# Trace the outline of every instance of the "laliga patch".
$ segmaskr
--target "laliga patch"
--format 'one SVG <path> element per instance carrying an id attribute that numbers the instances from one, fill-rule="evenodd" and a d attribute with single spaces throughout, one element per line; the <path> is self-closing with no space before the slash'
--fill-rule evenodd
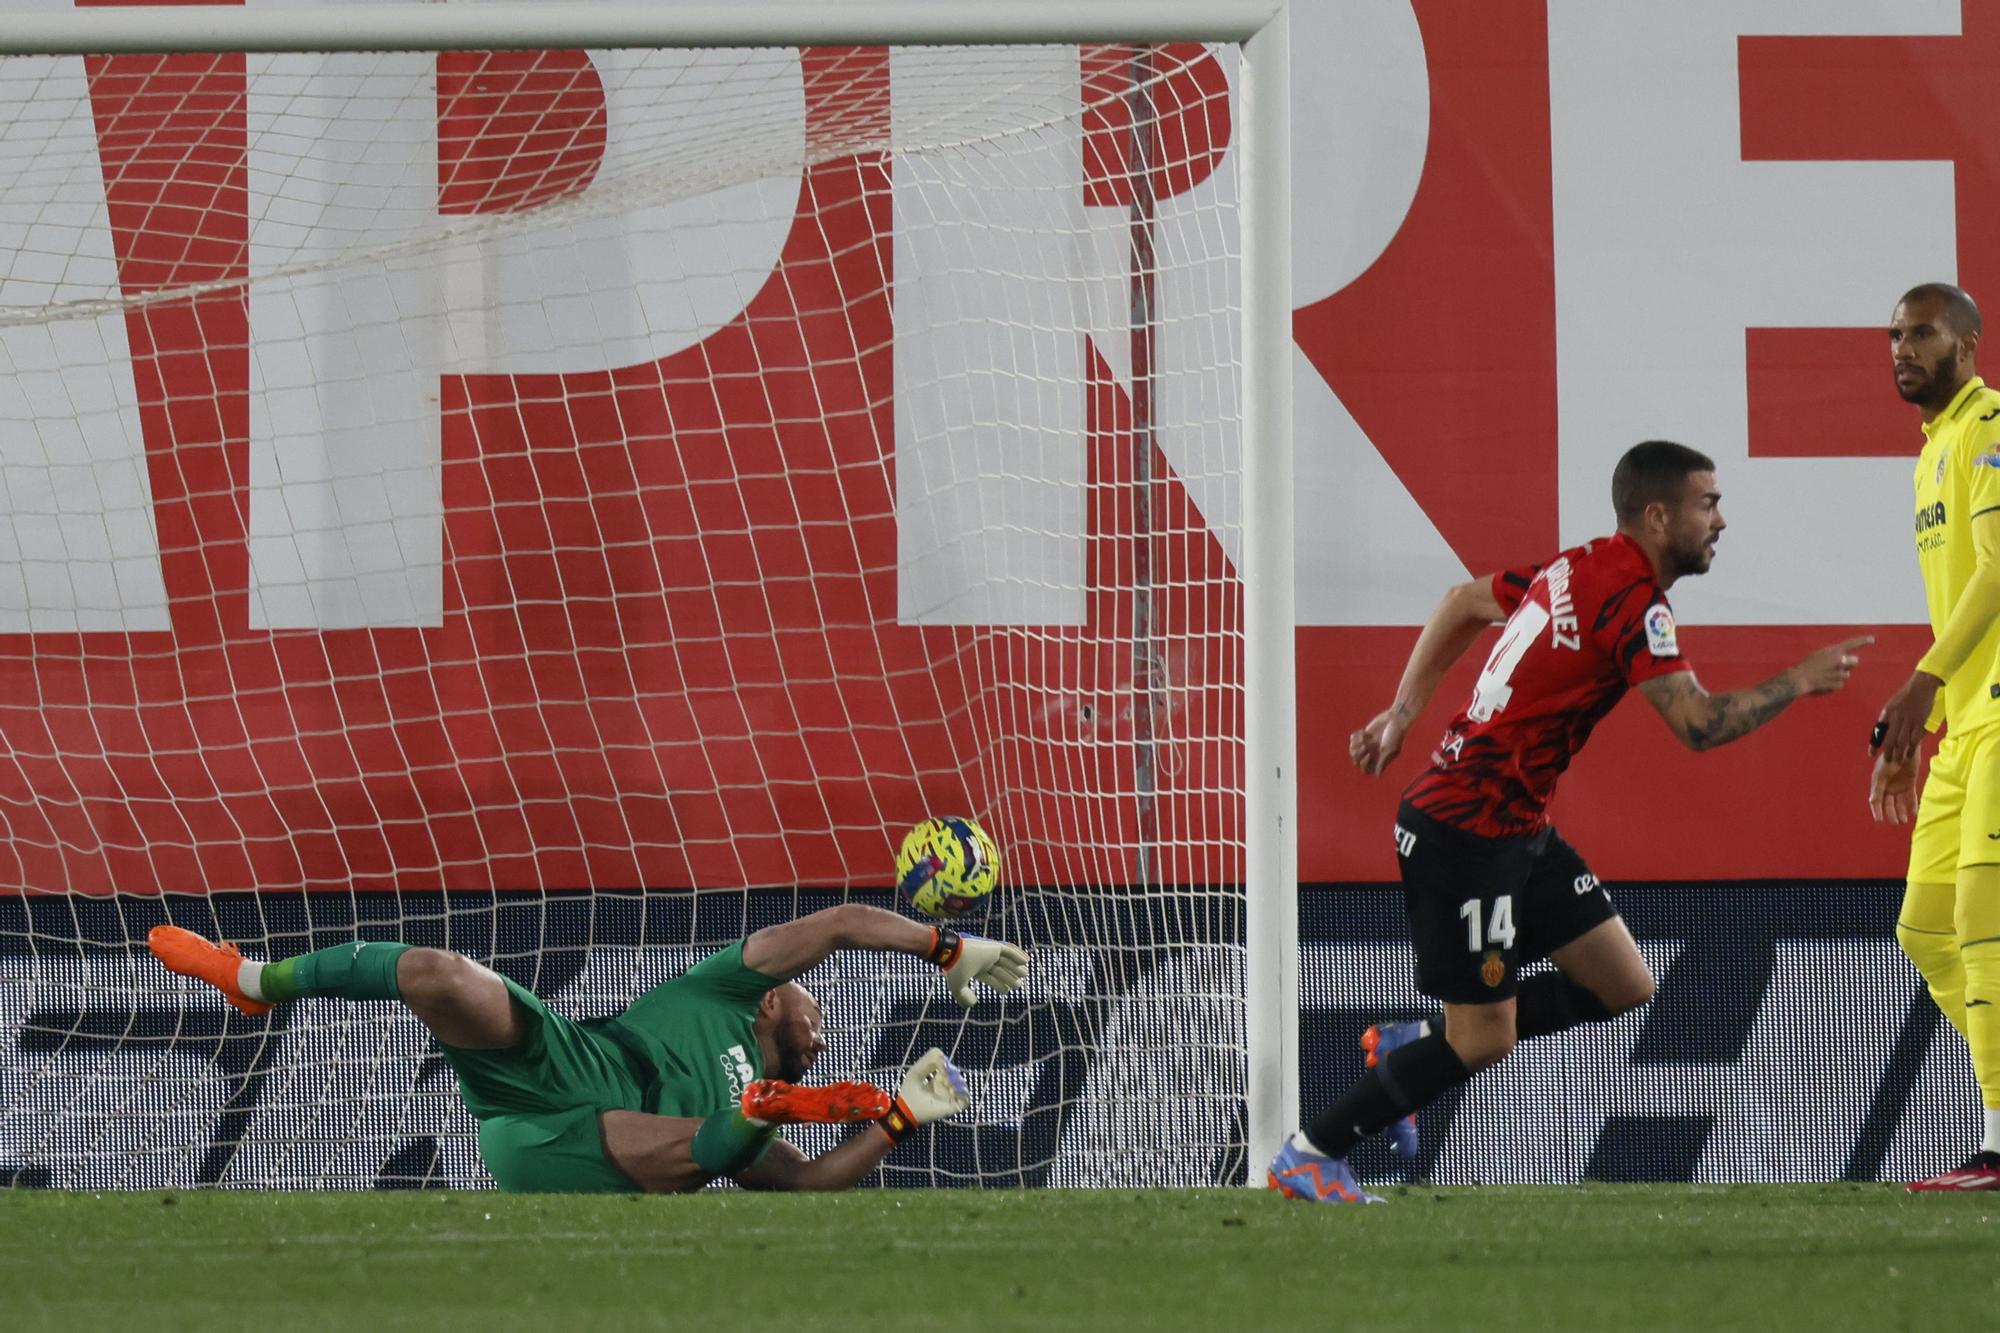
<path id="1" fill-rule="evenodd" d="M 2000 450 L 1979 454 L 1973 461 L 1975 466 L 1980 466 L 1992 468 L 2000 468 Z M 1942 468 L 1939 475 L 1942 480 Z"/>
<path id="2" fill-rule="evenodd" d="M 1946 471 L 1948 460 L 1948 449 L 1939 451 L 1940 453 L 1934 485 L 1941 485 Z"/>
<path id="3" fill-rule="evenodd" d="M 1643 617 L 1649 650 L 1656 657 L 1678 657 L 1678 651 L 1675 622 L 1667 605 L 1657 604 L 1648 608 Z"/>

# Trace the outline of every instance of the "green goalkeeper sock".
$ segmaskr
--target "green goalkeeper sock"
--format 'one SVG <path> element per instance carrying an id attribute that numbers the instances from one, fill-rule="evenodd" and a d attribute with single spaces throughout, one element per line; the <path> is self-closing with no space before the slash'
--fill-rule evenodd
<path id="1" fill-rule="evenodd" d="M 775 1127 L 749 1119 L 736 1107 L 708 1116 L 697 1130 L 692 1145 L 692 1153 L 697 1165 L 710 1176 L 731 1175 L 753 1163 L 775 1134 Z"/>
<path id="2" fill-rule="evenodd" d="M 262 999 L 277 1003 L 309 996 L 334 996 L 354 1000 L 401 1000 L 396 974 L 398 959 L 413 946 L 401 943 L 356 941 L 264 965 L 255 982 Z"/>

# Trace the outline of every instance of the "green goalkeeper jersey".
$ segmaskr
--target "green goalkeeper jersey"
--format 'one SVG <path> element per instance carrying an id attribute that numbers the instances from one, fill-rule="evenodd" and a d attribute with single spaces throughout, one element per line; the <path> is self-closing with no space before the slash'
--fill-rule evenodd
<path id="1" fill-rule="evenodd" d="M 636 1057 L 648 1076 L 639 1110 L 666 1116 L 700 1117 L 736 1104 L 747 1084 L 764 1076 L 760 1050 L 752 1028 L 761 999 L 781 981 L 744 966 L 741 940 L 701 960 L 687 972 L 649 990 L 620 1015 L 584 1025 L 613 1040 Z"/>
<path id="2" fill-rule="evenodd" d="M 764 1075 L 754 1025 L 759 1002 L 780 981 L 744 966 L 740 941 L 705 958 L 684 974 L 651 989 L 619 1016 L 579 1023 L 555 1013 L 524 987 L 503 978 L 524 1019 L 524 1038 L 513 1047 L 493 1049 L 442 1048 L 458 1076 L 463 1100 L 479 1123 L 480 1154 L 500 1186 L 515 1191 L 603 1192 L 639 1188 L 603 1156 L 600 1117 L 605 1111 L 632 1110 L 677 1117 L 704 1118 L 736 1105 L 745 1086 Z"/>

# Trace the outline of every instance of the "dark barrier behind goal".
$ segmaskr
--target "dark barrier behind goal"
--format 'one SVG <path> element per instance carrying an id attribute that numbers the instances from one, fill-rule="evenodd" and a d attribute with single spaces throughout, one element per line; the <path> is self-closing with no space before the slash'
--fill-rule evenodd
<path id="1" fill-rule="evenodd" d="M 182 925 L 307 949 L 359 936 L 444 945 L 490 961 L 577 1018 L 612 1011 L 638 990 L 679 971 L 715 942 L 841 899 L 832 893 L 773 891 L 746 895 L 493 893 L 10 899 L 0 903 L 0 1181 L 67 1188 L 239 1185 L 339 1188 L 486 1185 L 448 1070 L 414 1020 L 396 1008 L 314 1000 L 252 1020 L 168 976 L 134 943 L 169 912 Z M 1421 1117 L 1421 1156 L 1407 1163 L 1371 1143 L 1356 1158 L 1365 1179 L 1429 1178 L 1442 1183 L 1603 1180 L 1758 1181 L 1907 1178 L 1959 1160 L 1976 1145 L 1978 1103 L 1963 1045 L 1942 1021 L 1890 936 L 1900 886 L 1765 884 L 1614 886 L 1614 895 L 1661 982 L 1645 1012 L 1533 1043 Z M 1040 900 L 1029 894 L 984 930 L 1042 940 L 1026 998 L 985 1002 L 964 1020 L 923 964 L 825 968 L 808 979 L 827 1004 L 830 1050 L 817 1076 L 894 1078 L 894 1070 L 931 1043 L 950 1049 L 972 1076 L 976 1102 L 968 1121 L 926 1131 L 898 1149 L 880 1179 L 893 1185 L 1092 1185 L 1151 1178 L 1145 1161 L 1106 1160 L 1104 1145 L 1157 1139 L 1179 1145 L 1169 1183 L 1245 1180 L 1242 1121 L 1237 951 L 1173 941 L 1238 937 L 1240 920 L 1170 921 L 1175 909 L 1121 898 Z M 1398 889 L 1319 887 L 1301 893 L 1302 1097 L 1307 1114 L 1333 1098 L 1359 1068 L 1358 1034 L 1372 1020 L 1429 1013 L 1413 986 Z M 1170 1067 L 1132 1073 L 1125 1035 L 1168 1023 L 1179 1037 Z"/>

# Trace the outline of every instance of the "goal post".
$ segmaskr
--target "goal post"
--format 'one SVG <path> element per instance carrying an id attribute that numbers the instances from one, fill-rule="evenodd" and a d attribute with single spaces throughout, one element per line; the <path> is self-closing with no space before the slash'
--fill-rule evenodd
<path id="1" fill-rule="evenodd" d="M 1246 969 L 1248 989 L 1248 1153 L 1251 1185 L 1257 1184 L 1257 1167 L 1274 1156 L 1299 1109 L 1298 846 L 1293 468 L 1290 75 L 1289 12 L 1280 11 L 1245 41 L 1245 187 L 1244 321 L 1245 409 L 1243 466 L 1246 515 L 1245 593 L 1246 761 Z"/>
<path id="2" fill-rule="evenodd" d="M 614 1009 L 700 953 L 774 920 L 843 900 L 884 903 L 894 841 L 915 818 L 963 809 L 1002 843 L 1000 905 L 969 928 L 1016 936 L 1039 955 L 1031 993 L 959 1016 L 895 959 L 830 964 L 807 980 L 829 1005 L 831 1077 L 877 1077 L 935 1039 L 974 1077 L 973 1126 L 921 1135 L 889 1162 L 889 1183 L 1254 1184 L 1298 1111 L 1297 842 L 1293 582 L 1288 16 L 1280 0 L 1027 1 L 979 6 L 876 0 L 842 4 L 137 6 L 10 12 L 0 57 L 0 661 L 0 1180 L 61 1186 L 436 1184 L 474 1171 L 468 1125 L 422 1032 L 315 1001 L 251 1022 L 157 972 L 138 941 L 167 918 L 279 957 L 358 935 L 451 947 L 487 960 L 577 1015 Z"/>

